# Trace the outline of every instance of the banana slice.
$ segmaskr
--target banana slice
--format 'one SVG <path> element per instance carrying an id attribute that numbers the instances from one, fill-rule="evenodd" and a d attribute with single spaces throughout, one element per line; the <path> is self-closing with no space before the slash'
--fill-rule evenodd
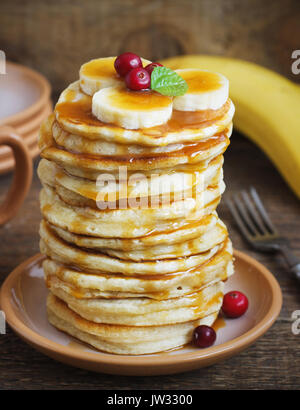
<path id="1" fill-rule="evenodd" d="M 152 91 L 131 91 L 123 87 L 111 87 L 100 90 L 94 94 L 92 101 L 92 113 L 102 122 L 115 124 L 127 129 L 132 129 L 147 128 L 166 123 L 170 118 L 172 114 L 172 109 L 173 103 L 171 98 Z"/>
<path id="2" fill-rule="evenodd" d="M 89 95 L 93 96 L 95 92 L 99 91 L 101 89 L 114 86 L 118 86 L 124 83 L 124 79 L 120 77 L 115 70 L 114 66 L 114 62 L 117 57 L 108 57 L 102 58 L 94 59 L 82 65 L 79 72 L 80 78 L 80 86 L 83 92 Z M 149 60 L 142 59 L 143 64 L 144 66 L 151 63 Z"/>
<path id="3" fill-rule="evenodd" d="M 218 73 L 197 69 L 180 69 L 175 71 L 184 78 L 188 85 L 188 92 L 182 96 L 175 97 L 173 103 L 174 109 L 181 111 L 191 111 L 206 110 L 210 109 L 215 110 L 221 108 L 227 101 L 229 93 L 229 83 L 226 77 Z"/>

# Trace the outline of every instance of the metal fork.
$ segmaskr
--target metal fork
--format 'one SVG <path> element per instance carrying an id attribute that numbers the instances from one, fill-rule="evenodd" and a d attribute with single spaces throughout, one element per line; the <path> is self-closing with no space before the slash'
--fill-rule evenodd
<path id="1" fill-rule="evenodd" d="M 243 190 L 239 193 L 233 196 L 231 200 L 227 200 L 227 205 L 231 213 L 245 240 L 256 250 L 263 252 L 278 252 L 282 254 L 287 262 L 292 273 L 300 280 L 300 259 L 298 258 L 291 252 L 288 240 L 280 235 L 271 221 L 255 189 L 252 186 L 249 191 Z"/>

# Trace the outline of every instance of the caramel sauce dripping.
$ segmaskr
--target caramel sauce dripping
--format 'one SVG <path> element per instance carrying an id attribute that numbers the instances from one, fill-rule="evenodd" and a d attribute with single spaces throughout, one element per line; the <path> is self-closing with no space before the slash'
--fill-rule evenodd
<path id="1" fill-rule="evenodd" d="M 52 112 L 48 117 L 42 124 L 40 130 L 39 134 L 40 134 L 38 141 L 38 145 L 40 149 L 41 150 L 42 150 L 53 145 L 53 141 L 54 141 L 52 133 L 52 125 L 55 120 L 55 116 Z"/>
<path id="2" fill-rule="evenodd" d="M 113 278 L 134 279 L 134 278 L 143 280 L 148 281 L 169 280 L 173 278 L 187 274 L 199 274 L 202 269 L 205 265 L 214 263 L 214 260 L 218 258 L 222 253 L 224 259 L 227 258 L 231 258 L 231 254 L 225 250 L 228 242 L 227 238 L 222 244 L 215 254 L 213 254 L 210 258 L 199 265 L 190 268 L 184 271 L 179 271 L 162 274 L 156 274 L 150 275 L 146 274 L 134 275 L 126 273 L 126 276 L 122 272 L 116 273 L 108 273 L 103 271 L 97 270 L 97 274 L 95 271 L 84 268 L 86 270 L 84 271 L 76 264 L 78 263 L 79 265 L 82 258 L 79 252 L 73 265 L 65 265 L 57 270 L 57 276 L 60 277 L 62 276 L 62 269 L 70 267 L 70 269 L 78 272 L 83 274 L 87 274 L 100 275 L 108 279 Z M 50 234 L 54 236 L 58 242 L 61 242 L 63 246 L 65 243 L 51 228 L 47 223 L 47 228 Z M 101 255 L 101 252 L 97 252 L 86 249 L 85 250 L 86 253 L 90 253 L 96 255 Z M 79 249 L 76 245 L 72 244 L 67 244 L 74 249 Z M 161 260 L 156 260 L 149 262 L 153 264 L 153 266 Z M 180 258 L 172 258 L 168 260 L 177 259 L 184 259 L 184 257 Z M 223 273 L 227 276 L 226 272 Z"/>
<path id="3" fill-rule="evenodd" d="M 156 228 L 149 226 L 145 228 L 148 228 L 148 233 L 142 236 L 145 238 L 148 238 L 155 235 L 160 234 L 168 234 L 176 231 L 179 229 L 191 228 L 196 227 L 202 224 L 202 219 L 193 222 L 189 222 L 189 221 L 178 227 L 176 222 L 173 223 L 172 228 L 166 229 L 160 231 Z M 76 233 L 80 235 L 81 227 L 82 223 L 79 215 L 77 220 L 73 220 L 69 228 L 70 231 Z M 42 212 L 45 216 L 49 212 L 50 212 L 52 207 L 51 204 L 47 204 L 42 208 Z M 206 205 L 215 208 L 219 201 L 219 197 L 209 203 Z M 122 240 L 126 243 L 130 244 L 130 238 Z M 128 223 L 128 232 L 131 232 L 130 228 L 132 227 Z M 203 217 L 208 219 L 209 215 Z M 109 210 L 105 209 L 104 212 L 106 211 L 109 212 Z M 85 234 L 81 236 L 86 236 Z"/>
<path id="4" fill-rule="evenodd" d="M 220 329 L 225 327 L 226 326 L 226 322 L 224 318 L 223 317 L 219 315 L 214 323 L 212 327 L 213 327 L 213 328 L 216 332 Z"/>
<path id="5" fill-rule="evenodd" d="M 182 156 L 187 156 L 189 160 L 191 160 L 207 150 L 217 146 L 222 143 L 226 143 L 224 150 L 228 147 L 230 141 L 226 134 L 227 130 L 223 130 L 225 131 L 219 133 L 208 139 L 203 140 L 197 143 L 189 144 L 184 145 L 183 148 L 176 151 L 160 153 L 139 154 L 111 155 L 110 156 L 82 153 L 77 152 L 73 151 L 69 151 L 68 152 L 76 154 L 79 158 L 85 160 L 85 159 L 93 161 L 104 161 L 114 162 L 114 161 L 125 164 L 137 162 L 140 160 L 150 162 L 154 161 L 158 159 L 169 158 L 174 158 Z M 57 147 L 63 150 L 67 151 L 64 147 L 59 146 L 56 144 Z"/>
<path id="6" fill-rule="evenodd" d="M 167 123 L 154 127 L 143 129 L 143 133 L 147 135 L 152 135 L 156 137 L 161 137 L 169 133 L 178 132 L 184 129 L 197 129 L 207 127 L 211 125 L 216 121 L 222 117 L 228 111 L 230 104 L 228 100 L 220 109 L 214 110 L 210 109 L 201 111 L 192 111 L 194 112 L 173 110 L 172 115 L 170 119 Z"/>
<path id="7" fill-rule="evenodd" d="M 209 299 L 207 299 L 201 290 L 195 290 L 195 292 L 190 294 L 184 295 L 183 297 L 187 298 L 191 301 L 187 305 L 183 306 L 193 309 L 195 316 L 200 315 L 206 311 L 220 302 L 220 300 L 223 296 L 223 292 L 218 292 Z M 69 284 L 69 291 L 72 296 L 78 299 L 83 299 L 88 298 L 84 292 L 77 286 Z M 56 271 L 56 276 L 62 280 L 63 267 L 61 267 Z M 160 299 L 168 298 L 169 290 L 164 292 L 159 292 Z M 51 286 L 51 279 L 47 276 L 47 285 L 49 289 Z M 183 296 L 181 296 L 171 298 L 175 300 L 181 298 Z M 152 303 L 152 299 L 149 299 L 148 303 L 150 304 Z M 107 299 L 116 299 L 118 298 L 111 297 Z M 145 290 L 147 293 L 147 286 L 145 286 Z M 90 291 L 92 289 L 84 289 Z M 219 326 L 222 327 L 220 322 Z"/>
<path id="8" fill-rule="evenodd" d="M 81 99 L 76 100 L 76 91 L 68 88 L 65 92 L 65 102 L 57 103 L 55 108 L 55 112 L 61 120 L 67 120 L 72 123 L 77 124 L 84 124 L 88 126 L 95 126 L 99 127 L 104 126 L 109 126 L 109 124 L 105 124 L 98 120 L 92 113 L 92 97 L 81 93 Z"/>
<path id="9" fill-rule="evenodd" d="M 45 214 L 49 213 L 52 209 L 52 205 L 51 204 L 47 204 L 43 206 L 42 209 L 42 213 L 46 213 Z"/>
<path id="10" fill-rule="evenodd" d="M 70 292 L 72 296 L 78 299 L 82 299 L 86 298 L 85 293 L 81 291 L 79 287 L 72 286 L 72 289 L 70 289 Z"/>
<path id="11" fill-rule="evenodd" d="M 46 280 L 46 284 L 49 289 L 51 288 L 51 277 L 53 276 L 58 278 L 59 280 L 64 281 L 63 276 L 63 274 L 64 270 L 68 269 L 68 266 L 66 265 L 62 265 L 56 270 L 55 275 L 51 275 L 47 276 Z M 82 289 L 72 283 L 72 284 L 73 285 L 69 284 L 69 291 L 71 295 L 78 299 L 82 299 L 86 298 L 85 294 L 86 293 L 82 292 Z M 73 270 L 75 270 L 74 267 Z"/>
<path id="12" fill-rule="evenodd" d="M 45 279 L 45 283 L 47 288 L 50 289 L 51 285 L 51 280 L 50 276 L 47 275 Z"/>
<path id="13" fill-rule="evenodd" d="M 188 222 L 179 228 L 175 227 L 174 227 L 171 229 L 165 230 L 162 232 L 159 233 L 161 234 L 169 234 L 177 231 L 183 229 L 189 229 L 194 228 L 204 223 L 204 224 L 208 222 L 207 221 L 210 215 L 206 215 L 203 219 L 197 220 L 193 222 Z M 158 232 L 157 231 L 153 231 L 143 237 L 147 237 L 147 238 L 152 236 L 157 235 Z M 217 203 L 218 200 L 217 199 L 213 201 L 211 202 L 213 203 Z"/>
<path id="14" fill-rule="evenodd" d="M 173 110 L 172 116 L 169 121 L 165 124 L 149 128 L 143 128 L 143 133 L 147 135 L 152 135 L 158 138 L 166 135 L 166 133 L 178 132 L 184 129 L 197 129 L 207 127 L 211 125 L 220 118 L 228 111 L 230 104 L 230 99 L 220 109 L 214 110 L 208 110 L 189 112 Z M 65 92 L 65 101 L 57 104 L 55 108 L 57 118 L 60 123 L 65 120 L 74 124 L 99 127 L 112 127 L 118 129 L 123 129 L 113 124 L 104 123 L 97 119 L 92 113 L 92 97 L 84 94 L 80 94 L 80 98 L 76 98 L 76 91 L 68 88 Z M 157 106 L 158 102 L 162 103 L 161 97 L 167 98 L 166 102 L 170 103 L 170 97 L 165 97 L 152 91 L 136 92 L 124 89 L 124 94 L 118 97 L 122 106 L 129 106 L 133 105 L 135 109 L 142 106 Z"/>
<path id="15" fill-rule="evenodd" d="M 115 162 L 121 165 L 138 164 L 140 161 L 142 166 L 146 162 L 149 164 L 154 163 L 154 161 L 168 159 L 184 157 L 185 156 L 187 161 L 183 164 L 177 164 L 176 171 L 184 170 L 188 167 L 187 171 L 192 173 L 195 170 L 200 170 L 205 166 L 200 163 L 202 162 L 193 163 L 199 155 L 210 149 L 223 143 L 222 152 L 219 152 L 218 157 L 223 154 L 230 142 L 230 141 L 226 134 L 228 130 L 226 129 L 221 132 L 217 133 L 212 137 L 201 141 L 197 143 L 187 144 L 183 144 L 182 148 L 176 151 L 159 153 L 120 155 L 112 155 L 108 156 L 91 154 L 84 154 L 66 149 L 62 146 L 58 145 L 49 133 L 41 133 L 40 141 L 45 145 L 42 149 L 41 156 L 49 160 L 50 158 L 47 153 L 43 153 L 43 149 L 47 147 L 52 147 L 69 153 L 74 156 L 73 160 L 81 166 L 85 168 L 85 162 L 87 162 L 86 166 L 88 166 L 91 161 L 107 163 L 111 163 Z M 153 171 L 147 169 L 143 172 L 151 174 Z M 134 170 L 129 172 L 138 172 Z M 95 120 L 92 117 L 91 120 Z"/>
<path id="16" fill-rule="evenodd" d="M 217 304 L 223 296 L 223 292 L 218 292 L 211 298 L 207 300 L 206 301 L 204 296 L 201 292 L 192 295 L 188 295 L 189 298 L 191 298 L 193 305 L 190 307 L 192 307 L 195 314 L 196 315 L 201 315 L 201 314 L 206 312 L 209 308 Z"/>
<path id="17" fill-rule="evenodd" d="M 105 194 L 105 197 L 102 195 L 97 198 L 98 193 L 94 191 L 91 191 L 83 189 L 78 189 L 79 194 L 86 198 L 91 199 L 98 202 L 97 204 L 105 204 L 105 209 L 100 209 L 109 212 L 110 209 L 129 209 L 127 208 L 136 209 L 156 209 L 169 204 L 186 199 L 196 199 L 197 192 L 196 189 L 197 188 L 195 182 L 189 187 L 184 190 L 180 190 L 172 192 L 169 192 L 157 195 L 153 195 L 152 196 L 150 192 L 147 196 L 142 196 L 130 197 L 130 189 L 129 187 L 127 196 L 119 196 L 118 190 L 115 194 L 115 201 L 110 202 L 108 194 Z M 206 188 L 209 189 L 213 189 L 217 186 L 211 185 Z M 152 227 L 149 224 L 148 227 Z"/>
<path id="18" fill-rule="evenodd" d="M 95 201 L 97 200 L 98 192 L 95 190 L 90 189 L 84 186 L 84 185 L 78 188 L 77 189 L 78 193 L 84 197 L 91 199 Z"/>

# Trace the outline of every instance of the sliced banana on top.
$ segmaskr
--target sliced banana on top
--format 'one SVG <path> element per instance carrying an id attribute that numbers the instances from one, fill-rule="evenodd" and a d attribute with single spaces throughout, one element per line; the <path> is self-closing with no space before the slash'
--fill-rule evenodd
<path id="1" fill-rule="evenodd" d="M 121 85 L 124 81 L 124 78 L 121 78 L 117 73 L 114 67 L 114 62 L 117 57 L 108 57 L 102 58 L 94 59 L 82 65 L 79 72 L 80 78 L 80 86 L 83 92 L 89 95 L 93 96 L 95 92 L 99 91 L 101 89 L 109 87 Z M 142 59 L 142 62 L 144 66 L 152 62 L 148 60 Z"/>
<path id="2" fill-rule="evenodd" d="M 229 93 L 229 82 L 226 77 L 220 74 L 198 69 L 179 69 L 175 71 L 184 78 L 188 85 L 188 91 L 183 96 L 175 97 L 173 103 L 174 109 L 181 111 L 191 111 L 206 110 L 210 109 L 215 110 L 221 108 L 227 101 Z"/>
<path id="3" fill-rule="evenodd" d="M 80 78 L 80 86 L 83 92 L 87 94 L 92 96 L 94 93 L 103 88 L 120 85 L 124 80 L 120 77 L 118 75 L 114 67 L 114 62 L 116 57 L 108 57 L 102 58 L 94 59 L 82 65 L 79 72 Z"/>
<path id="4" fill-rule="evenodd" d="M 101 121 L 107 123 L 111 123 L 127 129 L 132 129 L 147 128 L 166 123 L 170 118 L 172 114 L 173 103 L 171 98 L 152 91 L 129 91 L 125 86 L 111 87 L 100 90 L 94 94 L 92 101 L 92 113 Z"/>

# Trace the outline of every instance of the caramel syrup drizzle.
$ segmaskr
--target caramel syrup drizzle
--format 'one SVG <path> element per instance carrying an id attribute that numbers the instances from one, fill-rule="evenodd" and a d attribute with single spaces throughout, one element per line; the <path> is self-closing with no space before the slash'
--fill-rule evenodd
<path id="1" fill-rule="evenodd" d="M 173 110 L 172 116 L 167 123 L 155 127 L 145 128 L 141 130 L 143 134 L 153 136 L 157 138 L 165 136 L 167 133 L 178 132 L 184 129 L 197 129 L 207 127 L 211 125 L 219 119 L 223 117 L 229 109 L 230 105 L 230 99 L 219 109 L 215 110 L 207 110 L 191 112 Z M 123 129 L 113 124 L 104 123 L 97 119 L 92 113 L 92 97 L 81 93 L 79 98 L 76 99 L 76 91 L 68 89 L 70 90 L 65 90 L 65 101 L 56 104 L 55 110 L 59 123 L 66 121 L 78 125 L 84 125 L 89 127 L 93 126 L 98 127 L 111 127 L 120 130 Z M 139 100 L 142 100 L 142 105 L 151 105 L 153 98 L 153 93 L 145 91 L 146 92 L 139 92 Z"/>

